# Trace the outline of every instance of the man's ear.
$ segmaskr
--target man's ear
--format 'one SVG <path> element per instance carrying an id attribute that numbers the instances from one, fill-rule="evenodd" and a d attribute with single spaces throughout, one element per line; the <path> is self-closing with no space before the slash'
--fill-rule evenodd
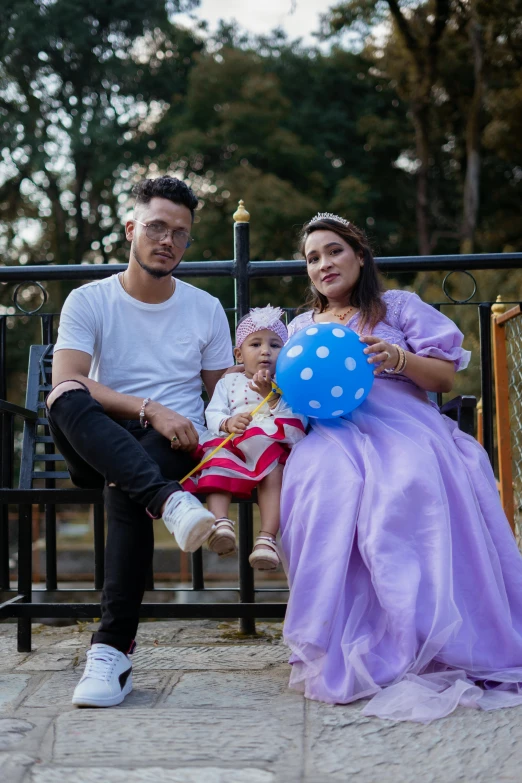
<path id="1" fill-rule="evenodd" d="M 126 221 L 125 226 L 125 231 L 126 239 L 130 242 L 132 241 L 134 234 L 135 225 L 134 220 L 131 219 Z"/>

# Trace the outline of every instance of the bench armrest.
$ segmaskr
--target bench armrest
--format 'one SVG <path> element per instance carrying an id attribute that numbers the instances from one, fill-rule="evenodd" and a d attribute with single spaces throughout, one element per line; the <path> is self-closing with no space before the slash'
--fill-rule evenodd
<path id="1" fill-rule="evenodd" d="M 462 395 L 454 398 L 447 402 L 440 408 L 440 412 L 446 415 L 457 422 L 459 429 L 468 434 L 474 436 L 475 434 L 475 410 L 477 405 L 477 401 L 475 397 L 470 395 Z"/>
<path id="2" fill-rule="evenodd" d="M 18 416 L 22 418 L 27 421 L 36 421 L 39 415 L 35 411 L 22 407 L 16 405 L 8 402 L 4 400 L 0 399 L 0 413 L 5 413 L 9 414 L 13 416 Z"/>
<path id="3" fill-rule="evenodd" d="M 448 414 L 453 411 L 461 410 L 463 408 L 470 408 L 475 409 L 477 405 L 477 401 L 475 396 L 467 395 L 460 395 L 450 400 L 441 407 L 441 412 Z"/>

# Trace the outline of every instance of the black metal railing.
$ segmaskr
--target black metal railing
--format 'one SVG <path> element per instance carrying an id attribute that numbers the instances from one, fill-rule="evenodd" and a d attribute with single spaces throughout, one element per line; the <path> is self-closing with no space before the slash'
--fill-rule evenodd
<path id="1" fill-rule="evenodd" d="M 56 535 L 51 512 L 45 507 L 45 517 L 50 529 L 46 534 L 46 589 L 38 591 L 44 599 L 64 596 L 68 603 L 38 604 L 32 603 L 31 540 L 29 496 L 11 494 L 11 502 L 19 502 L 19 551 L 30 551 L 18 564 L 18 583 L 16 591 L 11 585 L 9 570 L 9 534 L 6 502 L 2 500 L 2 488 L 12 488 L 14 471 L 13 458 L 13 416 L 5 409 L 0 415 L 0 586 L 4 598 L 4 615 L 29 618 L 45 616 L 64 617 L 90 617 L 99 615 L 98 604 L 75 603 L 75 591 L 59 588 L 56 563 Z M 238 586 L 234 588 L 205 588 L 201 550 L 192 557 L 192 588 L 185 588 L 196 592 L 228 589 L 236 593 L 240 603 L 145 604 L 144 617 L 240 617 L 241 630 L 246 633 L 255 632 L 255 617 L 280 617 L 284 615 L 285 603 L 256 603 L 256 594 L 272 592 L 274 588 L 256 588 L 248 559 L 253 543 L 253 518 L 251 502 L 240 502 L 239 507 L 239 571 Z M 250 280 L 263 277 L 304 276 L 306 272 L 305 262 L 300 260 L 270 261 L 250 261 L 249 222 L 236 222 L 234 228 L 234 259 L 222 261 L 182 262 L 175 272 L 181 278 L 229 277 L 233 282 L 235 293 L 235 315 L 240 318 L 247 313 L 250 306 Z M 377 259 L 378 266 L 384 272 L 392 274 L 438 271 L 457 271 L 522 268 L 522 253 L 430 256 L 424 257 L 386 257 Z M 41 287 L 46 281 L 86 281 L 104 278 L 124 270 L 126 264 L 49 266 L 48 265 L 0 267 L 0 283 L 17 285 L 35 283 Z M 492 463 L 494 458 L 493 426 L 494 422 L 492 357 L 491 352 L 491 309 L 493 302 L 451 301 L 455 304 L 466 304 L 478 307 L 480 333 L 481 387 L 483 407 L 482 440 Z M 17 314 L 0 314 L 0 399 L 6 400 L 8 364 L 7 318 L 24 317 L 41 319 L 40 338 L 43 345 L 52 343 L 57 316 L 47 313 L 22 311 Z M 46 487 L 53 492 L 52 503 L 67 504 L 69 489 L 54 489 L 54 485 Z M 95 516 L 96 527 L 103 530 L 103 515 L 98 506 Z M 100 590 L 102 575 L 97 566 L 93 592 Z M 103 548 L 103 536 L 98 535 L 96 549 Z M 103 562 L 103 552 L 97 551 L 96 563 Z M 17 598 L 23 591 L 25 600 L 17 604 Z M 169 588 L 176 592 L 184 588 Z"/>

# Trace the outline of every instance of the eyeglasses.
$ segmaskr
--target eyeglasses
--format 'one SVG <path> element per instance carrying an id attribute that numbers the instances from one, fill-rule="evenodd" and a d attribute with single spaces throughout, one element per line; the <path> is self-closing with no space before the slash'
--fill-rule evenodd
<path id="1" fill-rule="evenodd" d="M 189 248 L 193 240 L 193 239 L 187 231 L 183 229 L 169 229 L 165 223 L 159 222 L 144 223 L 135 219 L 134 223 L 138 223 L 146 228 L 145 234 L 150 239 L 154 241 L 162 241 L 170 234 L 173 244 L 179 248 Z"/>

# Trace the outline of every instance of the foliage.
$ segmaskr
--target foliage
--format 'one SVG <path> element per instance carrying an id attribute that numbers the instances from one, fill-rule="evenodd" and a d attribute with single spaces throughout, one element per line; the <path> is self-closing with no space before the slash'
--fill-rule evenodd
<path id="1" fill-rule="evenodd" d="M 197 0 L 110 0 L 4 0 L 0 17 L 0 251 L 3 264 L 125 262 L 128 251 L 121 223 L 131 205 L 130 190 L 136 180 L 166 172 L 186 178 L 202 199 L 187 260 L 230 258 L 232 254 L 232 216 L 241 197 L 251 215 L 251 256 L 256 259 L 292 258 L 298 228 L 317 211 L 333 211 L 365 227 L 379 255 L 414 255 L 418 249 L 418 201 L 419 137 L 428 144 L 424 162 L 429 198 L 426 203 L 430 252 L 458 252 L 461 245 L 471 152 L 477 152 L 480 195 L 472 231 L 476 251 L 521 250 L 520 209 L 522 130 L 522 0 L 348 0 L 324 12 L 322 36 L 334 34 L 329 51 L 290 40 L 279 29 L 265 37 L 252 37 L 236 27 L 224 24 L 212 38 L 176 25 L 176 13 L 193 7 Z M 254 283 L 254 303 L 294 306 L 302 300 L 305 280 L 267 278 Z M 520 300 L 521 272 L 480 274 L 479 297 L 495 299 L 498 292 Z M 400 279 L 434 299 L 440 298 L 440 275 Z M 12 366 L 23 372 L 28 338 L 10 330 Z M 230 280 L 213 279 L 200 282 L 233 306 Z M 53 284 L 48 310 L 58 311 L 69 286 Z M 482 70 L 478 69 L 470 30 L 478 24 Z M 425 136 L 419 135 L 414 112 L 424 112 Z M 0 294 L 0 314 L 10 305 L 8 290 Z M 476 322 L 461 320 L 476 341 Z"/>
<path id="2" fill-rule="evenodd" d="M 114 0 L 110 4 L 92 0 L 4 0 L 0 17 L 0 124 L 3 141 L 0 194 L 0 215 L 3 230 L 0 242 L 2 257 L 11 262 L 53 261 L 58 263 L 105 262 L 122 241 L 120 204 L 127 205 L 125 177 L 119 177 L 133 160 L 141 160 L 151 153 L 150 132 L 173 98 L 183 95 L 192 58 L 202 45 L 170 22 L 168 14 L 194 5 L 193 0 L 150 0 L 144 5 L 131 0 Z"/>

